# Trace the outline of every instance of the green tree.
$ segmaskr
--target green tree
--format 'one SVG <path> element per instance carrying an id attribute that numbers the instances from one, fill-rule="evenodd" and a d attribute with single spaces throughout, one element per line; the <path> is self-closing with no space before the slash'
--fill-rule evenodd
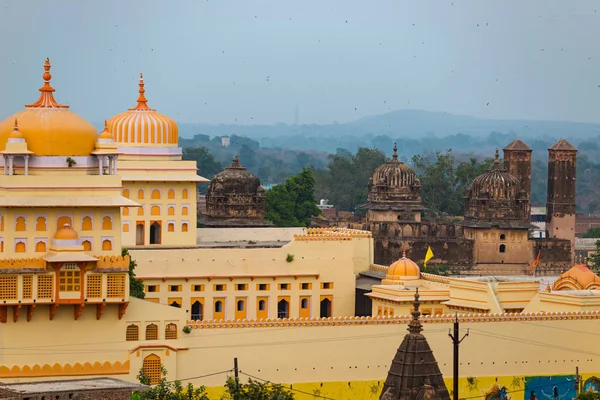
<path id="1" fill-rule="evenodd" d="M 356 154 L 352 154 L 344 149 L 339 149 L 336 154 L 330 156 L 328 165 L 326 170 L 316 171 L 316 190 L 317 198 L 325 198 L 339 210 L 355 212 L 360 215 L 365 211 L 359 207 L 367 203 L 369 180 L 375 169 L 386 161 L 385 154 L 378 150 L 366 148 L 359 148 Z"/>
<path id="2" fill-rule="evenodd" d="M 192 383 L 189 383 L 185 386 L 178 380 L 171 382 L 167 380 L 167 370 L 161 364 L 161 378 L 158 383 L 147 390 L 142 392 L 137 392 L 136 394 L 140 400 L 209 400 L 204 386 L 194 387 Z M 137 379 L 141 384 L 150 386 L 151 378 L 147 376 L 142 368 L 138 371 Z"/>
<path id="3" fill-rule="evenodd" d="M 444 152 L 436 152 L 434 156 L 418 155 L 413 156 L 412 161 L 422 184 L 421 195 L 424 206 L 432 217 L 445 216 L 455 216 L 464 214 L 464 197 L 468 188 L 475 177 L 481 174 L 492 165 L 493 159 L 488 158 L 482 162 L 472 156 L 468 160 L 458 161 L 450 148 Z"/>
<path id="4" fill-rule="evenodd" d="M 320 211 L 316 204 L 314 193 L 314 189 L 315 181 L 311 170 L 304 169 L 299 174 L 292 176 L 286 180 L 284 184 L 278 185 L 269 190 L 266 195 L 266 218 L 279 227 L 305 227 L 309 225 L 311 216 L 319 215 Z"/>
<path id="5" fill-rule="evenodd" d="M 592 228 L 588 228 L 583 235 L 583 238 L 600 238 L 600 227 L 590 227 Z"/>
<path id="6" fill-rule="evenodd" d="M 137 265 L 131 256 L 126 248 L 122 248 L 121 255 L 123 257 L 128 256 L 130 257 L 129 270 L 130 292 L 130 296 L 142 299 L 145 297 L 144 285 L 142 280 L 136 278 L 135 269 Z"/>
<path id="7" fill-rule="evenodd" d="M 213 156 L 206 147 L 183 147 L 183 159 L 196 161 L 199 172 L 202 176 L 209 178 L 209 179 L 224 168 L 222 164 L 214 159 Z"/>
<path id="8" fill-rule="evenodd" d="M 263 383 L 250 379 L 247 384 L 241 384 L 231 377 L 227 381 L 226 386 L 227 392 L 223 400 L 293 400 L 294 398 L 293 394 L 289 391 L 285 389 L 282 385 L 269 383 Z"/>
<path id="9" fill-rule="evenodd" d="M 596 248 L 595 251 L 588 256 L 587 263 L 590 269 L 596 273 L 600 273 L 600 240 L 597 240 L 595 244 Z"/>

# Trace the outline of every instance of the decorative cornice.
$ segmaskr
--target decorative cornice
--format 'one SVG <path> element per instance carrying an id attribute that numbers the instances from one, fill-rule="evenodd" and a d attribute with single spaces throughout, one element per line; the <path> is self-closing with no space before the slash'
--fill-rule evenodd
<path id="1" fill-rule="evenodd" d="M 52 365 L 48 364 L 38 365 L 40 364 L 15 366 L 9 367 L 5 365 L 0 366 L 0 378 L 38 377 L 63 376 L 103 375 L 126 374 L 130 373 L 130 361 L 123 362 L 117 361 L 113 363 L 107 361 L 102 363 L 100 362 L 89 363 L 91 362 L 69 364 L 71 363 L 60 364 L 56 363 Z"/>
<path id="2" fill-rule="evenodd" d="M 412 319 L 411 314 L 391 317 L 344 317 L 322 318 L 265 319 L 257 320 L 234 320 L 188 321 L 187 325 L 193 329 L 253 328 L 327 326 L 385 325 L 408 324 Z M 600 319 L 600 310 L 593 311 L 569 312 L 547 312 L 514 314 L 510 313 L 498 314 L 459 314 L 429 315 L 420 317 L 420 322 L 424 324 L 454 323 L 457 317 L 459 322 L 466 323 L 496 322 L 540 321 L 563 320 L 595 320 Z"/>
<path id="3" fill-rule="evenodd" d="M 351 240 L 354 238 L 371 238 L 373 234 L 369 231 L 366 231 L 354 229 L 331 227 L 329 228 L 307 228 L 306 233 L 298 235 L 294 235 L 294 240 L 299 241 L 325 241 L 336 240 L 340 241 L 347 240 Z"/>

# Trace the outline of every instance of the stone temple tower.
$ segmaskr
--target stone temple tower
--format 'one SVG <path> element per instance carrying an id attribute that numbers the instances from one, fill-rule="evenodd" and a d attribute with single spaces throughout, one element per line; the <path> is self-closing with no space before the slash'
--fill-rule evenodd
<path id="1" fill-rule="evenodd" d="M 503 149 L 504 157 L 504 166 L 508 173 L 519 180 L 521 189 L 527 193 L 527 197 L 531 199 L 531 180 L 532 158 L 532 149 L 521 140 L 517 139 L 512 142 Z"/>
<path id="2" fill-rule="evenodd" d="M 565 140 L 561 139 L 548 149 L 548 178 L 546 218 L 548 237 L 553 238 L 568 239 L 572 242 L 571 249 L 572 254 L 574 254 L 575 230 L 576 204 L 576 157 L 577 149 Z"/>

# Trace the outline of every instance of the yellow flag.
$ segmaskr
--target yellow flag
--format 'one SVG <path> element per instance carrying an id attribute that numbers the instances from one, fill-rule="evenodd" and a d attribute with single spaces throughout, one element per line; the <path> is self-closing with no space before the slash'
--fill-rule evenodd
<path id="1" fill-rule="evenodd" d="M 424 268 L 426 268 L 427 262 L 434 257 L 433 251 L 432 250 L 430 246 L 429 245 L 425 256 L 424 263 Z"/>

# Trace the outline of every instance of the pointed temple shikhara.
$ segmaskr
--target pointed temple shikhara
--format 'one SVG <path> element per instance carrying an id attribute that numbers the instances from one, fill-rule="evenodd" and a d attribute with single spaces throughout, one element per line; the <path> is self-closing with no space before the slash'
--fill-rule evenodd
<path id="1" fill-rule="evenodd" d="M 420 309 L 418 288 L 414 297 L 412 319 L 408 325 L 408 333 L 404 338 L 393 360 L 380 397 L 381 400 L 415 400 L 419 399 L 436 400 L 449 400 L 449 393 L 445 385 L 442 374 L 431 349 L 425 337 L 422 333 L 423 328 L 420 321 Z"/>

